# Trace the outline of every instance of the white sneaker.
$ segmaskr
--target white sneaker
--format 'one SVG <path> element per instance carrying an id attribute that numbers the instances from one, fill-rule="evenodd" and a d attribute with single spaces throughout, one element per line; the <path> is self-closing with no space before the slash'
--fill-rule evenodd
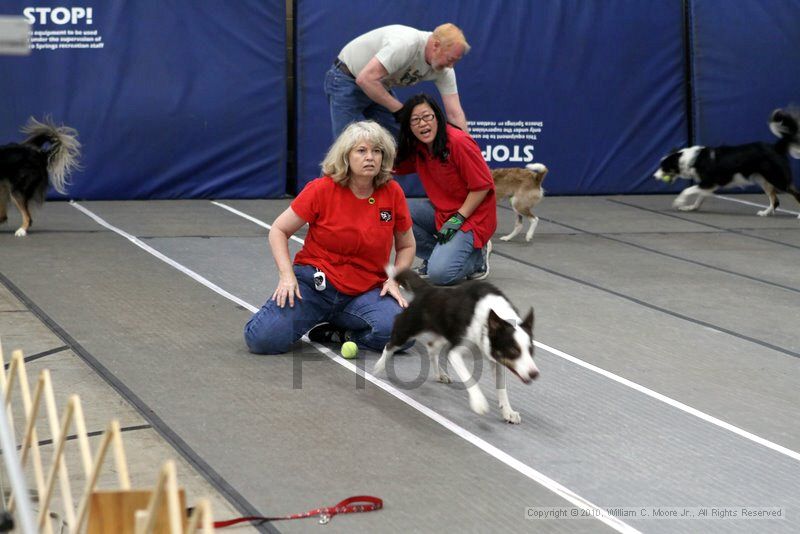
<path id="1" fill-rule="evenodd" d="M 424 261 L 420 266 L 412 268 L 411 270 L 417 274 L 420 278 L 424 279 L 428 279 L 429 277 L 427 273 L 427 261 Z"/>
<path id="2" fill-rule="evenodd" d="M 468 276 L 468 280 L 483 280 L 489 277 L 490 267 L 489 261 L 493 246 L 491 240 L 489 240 L 483 250 L 484 254 L 483 264 L 482 268 L 474 272 Z"/>

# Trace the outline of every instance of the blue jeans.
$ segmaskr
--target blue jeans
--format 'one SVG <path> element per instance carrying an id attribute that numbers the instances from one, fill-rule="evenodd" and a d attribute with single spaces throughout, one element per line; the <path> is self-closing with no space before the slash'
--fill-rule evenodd
<path id="1" fill-rule="evenodd" d="M 303 300 L 295 298 L 294 308 L 287 304 L 282 309 L 270 298 L 259 311 L 254 314 L 244 328 L 244 337 L 250 351 L 259 354 L 281 354 L 289 352 L 293 344 L 317 324 L 327 322 L 351 332 L 351 339 L 361 348 L 381 351 L 389 340 L 395 317 L 402 309 L 394 298 L 389 295 L 380 298 L 380 287 L 356 296 L 347 295 L 336 290 L 329 282 L 325 291 L 316 291 L 313 279 L 315 268 L 310 266 L 295 265 L 294 270 Z"/>
<path id="2" fill-rule="evenodd" d="M 481 249 L 474 248 L 474 237 L 472 231 L 458 231 L 452 239 L 444 244 L 438 244 L 434 236 L 438 230 L 435 223 L 435 209 L 428 199 L 420 199 L 416 200 L 407 200 L 413 224 L 412 228 L 416 242 L 416 255 L 427 263 L 427 272 L 430 282 L 436 285 L 451 285 L 460 281 L 475 272 L 483 268 L 483 254 Z"/>
<path id="3" fill-rule="evenodd" d="M 371 100 L 356 83 L 354 79 L 340 71 L 338 68 L 331 66 L 325 76 L 324 89 L 328 99 L 330 110 L 333 137 L 335 140 L 348 124 L 367 119 L 372 119 L 388 130 L 397 138 L 399 131 L 399 126 L 389 110 Z M 391 95 L 397 97 L 393 90 L 389 90 Z"/>

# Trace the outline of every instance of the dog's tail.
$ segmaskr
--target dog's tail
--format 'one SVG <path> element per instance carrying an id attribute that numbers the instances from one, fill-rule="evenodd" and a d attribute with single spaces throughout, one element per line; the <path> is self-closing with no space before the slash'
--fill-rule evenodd
<path id="1" fill-rule="evenodd" d="M 412 293 L 415 293 L 429 285 L 426 281 L 421 278 L 416 272 L 408 268 L 398 272 L 395 267 L 391 265 L 387 265 L 385 269 L 390 280 L 394 280 L 402 287 Z"/>
<path id="2" fill-rule="evenodd" d="M 46 151 L 48 172 L 53 186 L 60 194 L 65 194 L 69 176 L 73 171 L 80 168 L 79 161 L 81 143 L 77 139 L 78 134 L 75 129 L 64 126 L 56 126 L 48 116 L 41 122 L 31 117 L 21 131 L 29 136 L 23 143 L 42 149 L 45 144 L 50 144 Z"/>
<path id="3" fill-rule="evenodd" d="M 539 163 L 532 163 L 526 165 L 526 168 L 536 173 L 546 174 L 548 171 L 547 167 L 543 164 Z"/>
<path id="4" fill-rule="evenodd" d="M 796 108 L 784 108 L 773 111 L 769 123 L 770 130 L 780 139 L 776 145 L 776 150 L 782 154 L 788 154 L 795 158 L 800 159 L 800 111 Z"/>

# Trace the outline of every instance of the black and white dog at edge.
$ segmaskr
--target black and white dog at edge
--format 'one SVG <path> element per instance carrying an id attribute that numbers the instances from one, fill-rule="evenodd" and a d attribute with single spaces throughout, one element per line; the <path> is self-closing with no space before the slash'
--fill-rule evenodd
<path id="1" fill-rule="evenodd" d="M 677 178 L 693 180 L 697 183 L 683 190 L 673 202 L 674 207 L 682 211 L 698 210 L 706 198 L 712 195 L 718 189 L 729 186 L 760 185 L 769 198 L 769 207 L 757 212 L 759 216 L 771 216 L 779 206 L 778 192 L 789 192 L 800 204 L 800 191 L 794 184 L 788 156 L 800 159 L 800 115 L 796 109 L 777 109 L 772 113 L 768 122 L 770 130 L 780 139 L 775 143 L 756 142 L 742 145 L 713 147 L 693 146 L 671 153 L 662 159 L 654 177 L 668 183 Z M 691 196 L 696 196 L 694 202 L 690 203 Z"/>

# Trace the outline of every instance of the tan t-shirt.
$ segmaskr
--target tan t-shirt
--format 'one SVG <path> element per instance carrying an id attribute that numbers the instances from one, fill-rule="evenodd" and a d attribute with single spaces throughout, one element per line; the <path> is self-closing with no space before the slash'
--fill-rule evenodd
<path id="1" fill-rule="evenodd" d="M 404 25 L 390 25 L 373 30 L 354 39 L 343 48 L 338 57 L 356 77 L 372 58 L 376 57 L 388 72 L 388 76 L 381 81 L 388 90 L 393 86 L 410 86 L 422 81 L 433 80 L 442 95 L 457 93 L 455 70 L 449 67 L 437 72 L 425 60 L 424 53 L 426 44 L 431 32 L 423 32 Z"/>

